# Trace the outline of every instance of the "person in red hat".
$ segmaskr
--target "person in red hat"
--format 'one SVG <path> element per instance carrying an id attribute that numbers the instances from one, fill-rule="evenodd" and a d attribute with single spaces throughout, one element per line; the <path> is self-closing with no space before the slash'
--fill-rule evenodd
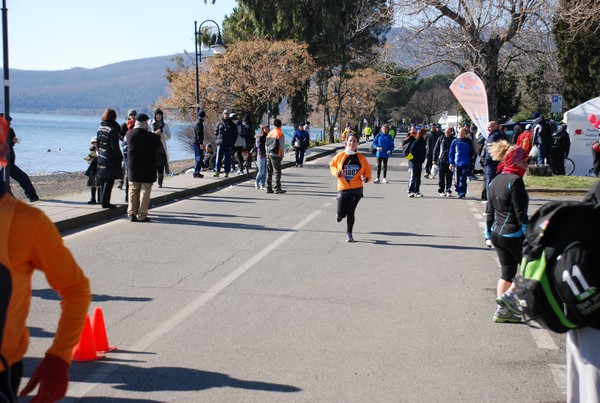
<path id="1" fill-rule="evenodd" d="M 518 266 L 522 259 L 522 245 L 528 220 L 527 212 L 529 199 L 523 179 L 528 167 L 528 154 L 524 149 L 505 140 L 501 140 L 490 144 L 488 151 L 493 161 L 500 161 L 497 170 L 497 174 L 489 185 L 486 212 L 486 226 L 485 237 L 487 246 L 495 246 L 501 268 L 501 276 L 497 284 L 497 309 L 493 316 L 493 321 L 499 323 L 514 322 L 521 322 L 521 312 L 513 291 L 513 280 L 517 273 Z"/>

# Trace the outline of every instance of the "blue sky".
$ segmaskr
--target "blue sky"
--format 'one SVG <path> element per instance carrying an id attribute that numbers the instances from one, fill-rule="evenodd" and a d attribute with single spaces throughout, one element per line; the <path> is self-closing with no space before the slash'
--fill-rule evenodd
<path id="1" fill-rule="evenodd" d="M 201 0 L 6 0 L 8 13 L 9 65 L 11 69 L 39 70 L 62 70 L 76 67 L 93 68 L 121 61 L 168 55 L 186 51 L 194 53 L 194 21 L 215 20 L 221 27 L 224 17 L 230 14 L 237 4 L 235 0 L 217 0 L 216 5 L 206 4 Z M 4 62 L 0 56 L 0 66 Z M 205 26 L 215 25 L 206 22 Z"/>

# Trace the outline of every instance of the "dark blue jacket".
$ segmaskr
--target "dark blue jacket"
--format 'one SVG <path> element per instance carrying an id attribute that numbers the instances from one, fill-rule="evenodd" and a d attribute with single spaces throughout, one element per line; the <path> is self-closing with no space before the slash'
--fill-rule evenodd
<path id="1" fill-rule="evenodd" d="M 426 157 L 426 143 L 425 139 L 421 139 L 417 138 L 412 144 L 410 148 L 410 152 L 413 156 L 413 158 L 410 162 L 414 164 L 421 164 L 425 161 Z"/>
<path id="2" fill-rule="evenodd" d="M 472 143 L 470 139 L 466 138 L 456 138 L 451 144 L 449 154 L 449 163 L 459 167 L 470 166 L 472 156 L 474 155 L 474 151 Z"/>

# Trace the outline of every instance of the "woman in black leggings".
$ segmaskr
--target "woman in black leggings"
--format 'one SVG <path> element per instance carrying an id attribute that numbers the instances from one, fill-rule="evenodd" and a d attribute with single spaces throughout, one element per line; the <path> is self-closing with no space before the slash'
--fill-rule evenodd
<path id="1" fill-rule="evenodd" d="M 345 142 L 345 150 L 337 154 L 330 163 L 330 169 L 333 176 L 337 178 L 337 222 L 341 222 L 345 217 L 347 221 L 346 242 L 355 242 L 352 233 L 355 220 L 355 211 L 358 204 L 363 195 L 363 183 L 368 183 L 371 179 L 371 168 L 366 158 L 361 154 L 357 152 L 359 139 L 355 133 L 351 133 L 347 135 Z"/>
<path id="2" fill-rule="evenodd" d="M 521 322 L 521 313 L 512 286 L 522 255 L 521 249 L 527 222 L 528 195 L 522 178 L 528 167 L 527 160 L 528 156 L 524 149 L 504 140 L 492 143 L 488 150 L 493 159 L 501 162 L 498 167 L 498 174 L 491 182 L 488 189 L 488 198 L 486 210 L 486 245 L 495 247 L 501 266 L 501 276 L 497 284 L 497 294 L 496 301 L 498 306 L 493 318 L 494 322 Z"/>

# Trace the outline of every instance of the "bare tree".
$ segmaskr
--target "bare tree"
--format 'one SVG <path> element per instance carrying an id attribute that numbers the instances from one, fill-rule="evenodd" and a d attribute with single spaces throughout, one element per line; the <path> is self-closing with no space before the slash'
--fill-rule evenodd
<path id="1" fill-rule="evenodd" d="M 432 118 L 439 115 L 444 111 L 455 109 L 456 101 L 448 87 L 435 86 L 424 90 L 415 92 L 407 106 L 404 110 L 405 114 L 415 121 L 422 121 L 432 123 Z"/>
<path id="2" fill-rule="evenodd" d="M 530 71 L 529 65 L 535 64 L 536 57 L 554 51 L 551 33 L 552 13 L 556 8 L 558 0 L 451 0 L 447 1 L 433 0 L 395 0 L 397 14 L 403 26 L 402 36 L 391 43 L 394 50 L 403 52 L 411 57 L 407 60 L 420 68 L 431 67 L 443 67 L 457 73 L 473 71 L 481 77 L 485 84 L 488 96 L 489 114 L 491 118 L 497 118 L 497 81 L 500 74 L 517 66 L 522 69 Z"/>
<path id="3" fill-rule="evenodd" d="M 581 30 L 596 32 L 600 32 L 600 3 L 596 0 L 559 0 L 559 10 L 558 14 L 561 20 L 567 22 L 566 28 L 569 34 L 574 35 L 578 33 Z"/>

